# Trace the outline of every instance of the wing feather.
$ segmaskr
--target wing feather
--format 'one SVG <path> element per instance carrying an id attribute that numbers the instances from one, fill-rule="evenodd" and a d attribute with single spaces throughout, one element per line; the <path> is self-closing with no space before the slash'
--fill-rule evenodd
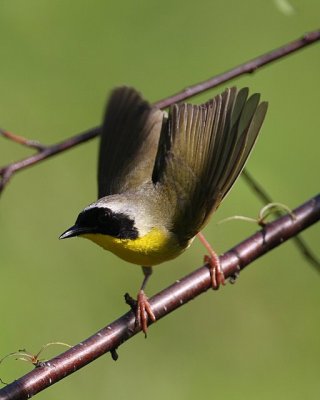
<path id="1" fill-rule="evenodd" d="M 125 87 L 121 87 L 114 90 L 109 100 L 106 110 L 101 132 L 98 166 L 98 194 L 99 198 L 104 196 L 123 192 L 137 187 L 149 180 L 150 182 L 157 151 L 163 117 L 164 113 L 158 109 L 152 107 L 149 103 L 142 99 L 141 95 L 133 88 Z"/>
<path id="2" fill-rule="evenodd" d="M 267 102 L 262 102 L 259 106 L 260 94 L 255 94 L 248 98 L 248 87 L 239 91 L 235 88 L 231 88 L 202 105 L 176 104 L 171 107 L 167 123 L 163 125 L 160 137 L 160 143 L 152 176 L 154 183 L 159 185 L 168 195 L 172 200 L 172 206 L 175 207 L 172 228 L 183 241 L 188 241 L 204 227 L 210 215 L 219 205 L 229 191 L 242 170 L 256 140 L 267 110 Z"/>

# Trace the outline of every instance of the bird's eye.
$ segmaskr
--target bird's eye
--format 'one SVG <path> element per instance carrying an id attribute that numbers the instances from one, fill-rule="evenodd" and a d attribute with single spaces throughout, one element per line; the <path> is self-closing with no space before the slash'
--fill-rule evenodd
<path id="1" fill-rule="evenodd" d="M 97 221 L 99 225 L 103 226 L 109 223 L 110 223 L 110 213 L 107 211 L 109 210 L 101 209 L 101 213 L 100 211 L 97 217 Z"/>
<path id="2" fill-rule="evenodd" d="M 103 208 L 101 208 L 97 216 L 97 224 L 101 233 L 103 233 L 108 234 L 112 236 L 117 237 L 119 236 L 121 223 L 115 214 L 113 214 L 111 210 Z"/>
<path id="3" fill-rule="evenodd" d="M 92 233 L 99 233 L 108 235 L 112 236 L 116 238 L 126 238 L 124 239 L 133 238 L 137 238 L 138 234 L 137 230 L 134 226 L 134 222 L 127 215 L 120 213 L 116 213 L 111 210 L 107 208 L 99 207 L 92 207 L 80 213 L 75 224 L 81 226 L 88 228 L 92 228 Z"/>
<path id="4" fill-rule="evenodd" d="M 118 237 L 120 233 L 121 228 L 121 224 L 117 217 L 113 216 L 110 218 L 109 219 L 108 226 L 108 230 L 109 234 L 115 237 Z"/>

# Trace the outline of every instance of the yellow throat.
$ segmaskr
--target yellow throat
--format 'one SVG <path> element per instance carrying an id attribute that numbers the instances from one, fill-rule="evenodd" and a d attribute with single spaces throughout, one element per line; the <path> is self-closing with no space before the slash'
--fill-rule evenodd
<path id="1" fill-rule="evenodd" d="M 120 239 L 107 235 L 98 233 L 96 234 L 83 234 L 82 237 L 89 239 L 108 251 L 110 251 L 119 257 L 128 262 L 142 266 L 153 266 L 176 257 L 186 249 L 181 247 L 174 236 L 166 231 L 158 228 L 153 228 L 150 232 L 143 236 L 136 239 Z"/>

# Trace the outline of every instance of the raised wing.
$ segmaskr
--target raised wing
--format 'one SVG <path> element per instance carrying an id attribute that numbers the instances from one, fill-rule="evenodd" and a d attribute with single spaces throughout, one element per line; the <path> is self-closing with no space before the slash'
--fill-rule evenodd
<path id="1" fill-rule="evenodd" d="M 140 95 L 136 90 L 126 87 L 122 87 L 114 90 L 109 100 L 106 110 L 101 132 L 98 168 L 98 194 L 99 198 L 104 196 L 123 192 L 134 188 L 151 179 L 152 172 L 156 155 L 159 139 L 163 117 L 163 112 L 150 106 Z"/>
<path id="2" fill-rule="evenodd" d="M 231 88 L 203 105 L 177 104 L 171 107 L 168 120 L 164 125 L 161 134 L 159 148 L 153 173 L 153 182 L 159 184 L 170 199 L 176 197 L 172 202 L 175 206 L 172 230 L 178 234 L 182 241 L 191 239 L 204 227 L 210 215 L 219 205 L 230 189 L 241 172 L 256 140 L 267 110 L 267 103 L 263 102 L 259 104 L 260 94 L 253 94 L 248 100 L 248 88 L 239 91 L 235 88 Z"/>

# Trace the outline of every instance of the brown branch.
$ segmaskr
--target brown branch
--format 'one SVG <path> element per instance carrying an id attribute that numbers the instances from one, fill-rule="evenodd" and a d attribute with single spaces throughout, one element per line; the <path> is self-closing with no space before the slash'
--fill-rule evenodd
<path id="1" fill-rule="evenodd" d="M 20 379 L 0 390 L 0 399 L 26 399 L 86 365 L 110 350 L 113 358 L 117 358 L 116 348 L 138 332 L 134 325 L 134 315 L 131 311 L 123 316 L 88 339 L 61 355 L 45 363 Z M 259 232 L 237 246 L 221 257 L 221 264 L 226 277 L 234 278 L 244 267 L 259 257 L 317 221 L 320 217 L 320 197 L 318 196 L 295 210 L 296 219 L 285 216 L 268 225 Z M 209 80 L 188 88 L 177 94 L 155 103 L 159 108 L 164 108 L 175 102 L 181 101 L 214 87 L 240 75 L 253 72 L 257 69 L 320 40 L 320 31 L 314 31 L 297 40 L 243 64 Z M 208 269 L 204 266 L 154 297 L 150 301 L 158 320 L 195 297 L 206 291 L 210 286 L 210 280 Z M 0 194 L 14 173 L 93 138 L 99 134 L 100 127 L 96 127 L 80 134 L 54 145 L 45 147 L 38 143 L 4 131 L 0 132 L 9 139 L 26 146 L 36 148 L 39 152 L 32 156 L 0 168 Z"/>
<path id="2" fill-rule="evenodd" d="M 314 43 L 320 40 L 320 29 L 307 34 L 300 38 L 269 52 L 268 52 L 242 64 L 223 73 L 207 80 L 184 89 L 180 92 L 174 95 L 154 103 L 154 105 L 160 108 L 165 108 L 174 103 L 184 100 L 222 84 L 234 78 L 248 73 L 252 73 L 260 68 Z M 74 136 L 62 142 L 46 147 L 38 153 L 32 156 L 0 168 L 0 195 L 6 186 L 14 173 L 36 164 L 46 159 L 73 147 L 96 137 L 99 133 L 100 127 L 95 127 L 83 133 Z"/>
<path id="3" fill-rule="evenodd" d="M 60 355 L 44 363 L 29 373 L 0 390 L 0 400 L 27 399 L 83 367 L 109 351 L 113 359 L 117 358 L 116 349 L 122 344 L 140 331 L 135 326 L 135 314 L 130 311 L 92 336 Z M 320 217 L 320 195 L 318 195 L 293 211 L 294 218 L 289 214 L 279 218 L 220 257 L 221 265 L 226 278 L 234 279 L 244 268 L 258 258 L 318 221 Z M 185 304 L 192 299 L 207 291 L 211 286 L 211 278 L 207 266 L 203 266 L 175 283 L 150 299 L 150 303 L 158 321 L 171 312 Z"/>

